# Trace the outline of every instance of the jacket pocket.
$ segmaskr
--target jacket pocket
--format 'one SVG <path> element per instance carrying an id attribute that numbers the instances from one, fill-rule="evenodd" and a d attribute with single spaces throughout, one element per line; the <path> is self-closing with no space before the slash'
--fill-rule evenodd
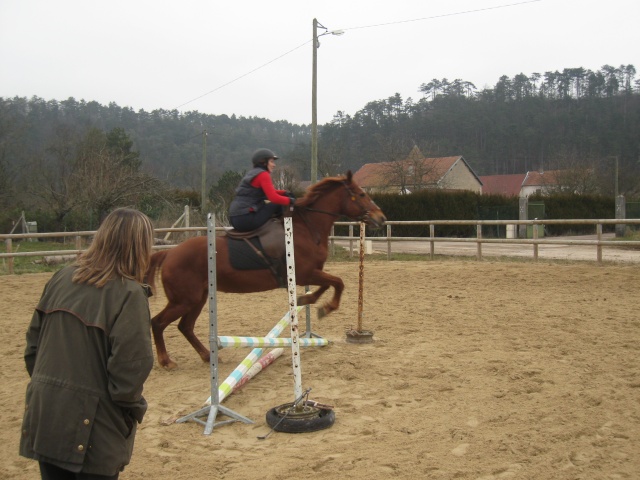
<path id="1" fill-rule="evenodd" d="M 35 453 L 46 458 L 77 464 L 82 464 L 89 446 L 89 438 L 92 430 L 99 401 L 99 396 L 68 388 L 64 386 L 32 381 L 27 388 L 25 417 L 23 423 L 24 435 L 28 436 L 28 442 Z"/>

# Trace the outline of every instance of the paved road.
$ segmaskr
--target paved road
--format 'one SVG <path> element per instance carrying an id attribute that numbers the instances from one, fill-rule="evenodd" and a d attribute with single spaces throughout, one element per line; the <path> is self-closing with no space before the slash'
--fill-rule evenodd
<path id="1" fill-rule="evenodd" d="M 538 245 L 538 259 L 597 261 L 597 247 L 593 245 L 553 245 Z M 506 256 L 534 259 L 534 246 L 521 244 L 491 244 L 483 243 L 482 248 L 482 257 L 491 257 Z M 446 255 L 453 256 L 457 255 L 475 257 L 477 253 L 477 243 L 443 242 L 435 242 L 435 255 Z M 640 263 L 640 250 L 634 250 L 624 247 L 602 246 L 602 257 L 603 261 Z M 430 254 L 430 242 L 410 241 L 403 242 L 397 241 L 392 243 L 392 252 L 401 253 Z M 597 240 L 597 235 L 584 235 L 580 236 L 552 237 L 555 240 Z M 373 241 L 373 250 L 378 253 L 386 253 L 387 246 L 385 242 Z M 603 234 L 603 240 L 613 240 L 614 234 Z M 335 243 L 348 247 L 348 242 L 341 241 Z M 357 248 L 357 242 L 354 242 L 354 248 Z"/>

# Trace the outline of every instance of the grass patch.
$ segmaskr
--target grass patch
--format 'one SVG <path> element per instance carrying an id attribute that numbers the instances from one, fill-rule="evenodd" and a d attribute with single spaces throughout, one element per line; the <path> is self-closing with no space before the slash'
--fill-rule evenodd
<path id="1" fill-rule="evenodd" d="M 54 272 L 70 262 L 59 264 L 49 265 L 42 263 L 43 257 L 39 256 L 28 256 L 24 257 L 13 257 L 13 270 L 14 274 Z M 34 242 L 24 241 L 13 242 L 12 249 L 12 253 L 57 251 L 68 250 L 76 250 L 75 244 L 71 243 L 49 242 L 38 241 Z M 9 274 L 9 258 L 2 258 L 0 261 L 0 275 Z M 0 253 L 7 253 L 5 243 L 0 243 Z"/>
<path id="2" fill-rule="evenodd" d="M 625 228 L 625 235 L 621 237 L 614 237 L 613 240 L 616 241 L 640 241 L 640 231 L 629 229 L 631 228 Z M 616 247 L 630 250 L 640 250 L 640 246 L 630 246 L 625 245 L 625 246 Z"/>
<path id="3" fill-rule="evenodd" d="M 365 255 L 365 262 L 370 261 L 402 261 L 411 262 L 422 261 L 426 262 L 433 261 L 455 261 L 459 262 L 464 261 L 477 262 L 476 255 L 442 255 L 436 254 L 432 260 L 429 253 L 420 254 L 412 253 L 392 253 L 389 259 L 386 253 L 374 252 L 375 253 Z M 351 257 L 349 254 L 348 248 L 336 246 L 334 255 L 330 254 L 328 260 L 332 262 L 350 262 L 359 263 L 359 254 L 356 250 Z M 512 262 L 521 262 L 530 261 L 533 259 L 505 256 L 498 257 L 488 256 L 484 256 L 483 261 L 489 260 L 493 261 Z"/>

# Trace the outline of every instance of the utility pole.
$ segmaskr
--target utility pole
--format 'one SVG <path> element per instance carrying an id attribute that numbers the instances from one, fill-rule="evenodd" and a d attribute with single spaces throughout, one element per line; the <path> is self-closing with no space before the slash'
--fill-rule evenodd
<path id="1" fill-rule="evenodd" d="M 318 139 L 317 114 L 317 59 L 318 37 L 317 32 L 318 22 L 315 17 L 313 20 L 313 38 L 312 77 L 312 136 L 311 140 L 312 144 L 311 153 L 311 185 L 315 184 L 317 181 L 318 146 L 317 143 Z"/>
<path id="2" fill-rule="evenodd" d="M 204 214 L 206 207 L 206 143 L 207 131 L 204 129 L 202 133 L 203 137 L 203 153 L 202 162 L 201 185 L 201 213 Z"/>
<path id="3" fill-rule="evenodd" d="M 615 159 L 615 198 L 617 198 L 619 194 L 619 158 L 616 154 Z"/>
<path id="4" fill-rule="evenodd" d="M 318 136 L 317 113 L 317 50 L 319 46 L 319 37 L 325 35 L 342 35 L 344 32 L 340 30 L 329 31 L 314 18 L 313 21 L 313 43 L 312 50 L 313 54 L 312 63 L 312 136 L 311 141 L 312 145 L 311 150 L 311 184 L 315 184 L 317 181 L 318 157 Z M 324 32 L 318 35 L 318 27 L 324 29 Z"/>

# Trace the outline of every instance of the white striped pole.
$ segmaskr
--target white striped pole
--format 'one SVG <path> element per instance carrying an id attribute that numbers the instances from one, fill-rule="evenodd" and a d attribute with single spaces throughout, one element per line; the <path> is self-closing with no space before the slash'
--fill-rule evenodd
<path id="1" fill-rule="evenodd" d="M 249 380 L 255 376 L 281 356 L 284 350 L 283 348 L 275 348 L 261 357 L 243 376 L 239 382 L 233 388 L 231 393 L 234 393 L 247 383 Z"/>
<path id="2" fill-rule="evenodd" d="M 277 347 L 292 346 L 292 338 L 249 337 L 225 336 L 218 336 L 218 344 L 220 348 L 227 347 Z M 300 338 L 298 341 L 300 347 L 320 346 L 324 346 L 328 344 L 328 340 L 321 338 Z"/>
<path id="3" fill-rule="evenodd" d="M 221 403 L 232 391 L 234 387 L 253 364 L 259 359 L 263 352 L 263 348 L 254 348 L 236 368 L 225 380 L 218 388 L 218 403 Z M 266 337 L 276 337 L 281 334 L 284 329 L 288 326 L 290 322 L 291 312 L 287 312 L 271 330 L 267 333 Z M 204 404 L 209 406 L 211 403 L 211 395 Z M 299 312 L 303 307 L 298 307 Z"/>

